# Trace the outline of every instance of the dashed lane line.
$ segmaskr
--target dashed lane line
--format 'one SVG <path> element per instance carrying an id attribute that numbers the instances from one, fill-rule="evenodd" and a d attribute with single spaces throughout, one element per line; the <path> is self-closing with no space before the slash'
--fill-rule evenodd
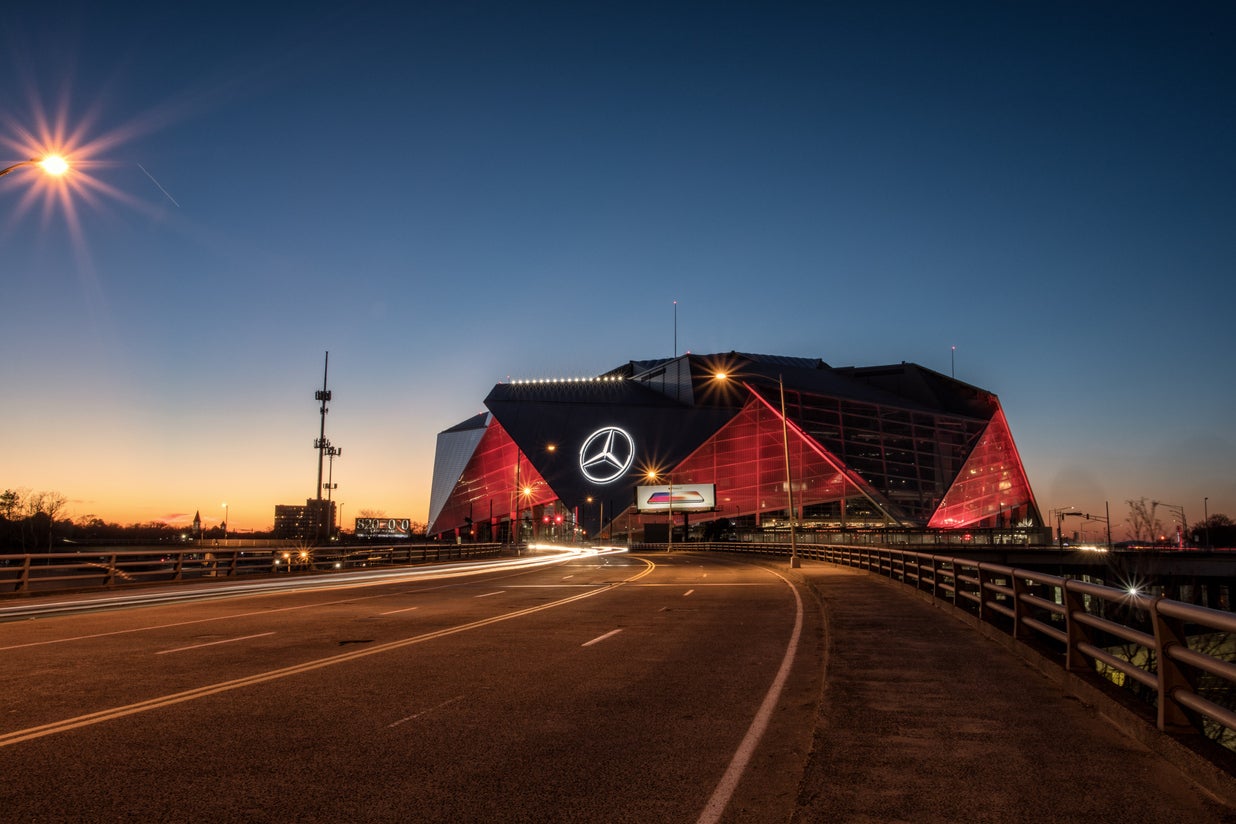
<path id="1" fill-rule="evenodd" d="M 269 682 L 391 651 L 548 610 L 603 593 L 637 580 L 651 573 L 656 567 L 655 563 L 645 560 L 647 567 L 632 577 L 603 588 L 590 590 L 551 602 L 427 633 L 248 676 L 188 690 L 0 735 L 0 748 L 96 724 Z"/>

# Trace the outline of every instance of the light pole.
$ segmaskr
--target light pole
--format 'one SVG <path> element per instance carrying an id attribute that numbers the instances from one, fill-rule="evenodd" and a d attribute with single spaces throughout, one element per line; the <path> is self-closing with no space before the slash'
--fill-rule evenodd
<path id="1" fill-rule="evenodd" d="M 796 534 L 792 478 L 788 436 L 788 426 L 786 412 L 784 388 L 782 378 L 779 374 L 778 381 L 780 394 L 781 416 L 782 421 L 787 491 L 787 499 L 789 514 L 791 553 L 790 568 L 798 568 L 802 565 L 796 551 Z"/>
<path id="2" fill-rule="evenodd" d="M 668 485 L 667 510 L 668 511 L 669 531 L 667 547 L 667 553 L 672 552 L 673 536 L 675 526 L 673 515 L 673 483 L 672 476 L 666 475 L 665 479 Z M 652 481 L 658 480 L 658 473 L 654 470 L 650 470 L 647 475 L 648 479 Z"/>
<path id="3" fill-rule="evenodd" d="M 0 176 L 4 176 L 24 166 L 37 165 L 41 167 L 45 173 L 57 177 L 66 173 L 69 168 L 67 161 L 59 155 L 49 155 L 41 159 L 33 158 L 10 165 L 0 171 Z"/>
<path id="4" fill-rule="evenodd" d="M 222 525 L 222 529 L 223 537 L 226 541 L 227 535 L 228 511 L 228 506 L 227 502 L 223 502 L 222 506 L 224 510 L 224 517 Z"/>
<path id="5" fill-rule="evenodd" d="M 1205 539 L 1205 545 L 1208 550 L 1210 547 L 1210 534 L 1208 512 L 1208 497 L 1204 497 L 1203 501 L 1204 507 L 1204 519 L 1203 523 Z"/>
<path id="6" fill-rule="evenodd" d="M 1153 524 L 1153 512 L 1155 507 L 1161 507 L 1171 510 L 1179 517 L 1180 528 L 1179 532 L 1178 545 L 1180 549 L 1184 549 L 1185 535 L 1187 527 L 1184 510 L 1182 506 L 1174 505 L 1152 500 L 1152 526 Z"/>

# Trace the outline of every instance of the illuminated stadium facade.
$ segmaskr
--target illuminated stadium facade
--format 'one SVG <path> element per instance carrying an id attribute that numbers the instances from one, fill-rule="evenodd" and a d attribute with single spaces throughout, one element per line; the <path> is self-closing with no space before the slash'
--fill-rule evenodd
<path id="1" fill-rule="evenodd" d="M 1040 527 L 1043 522 L 998 399 L 991 393 L 914 364 L 835 368 L 817 359 L 728 353 L 631 362 L 595 378 L 509 382 L 495 385 L 485 401 L 486 411 L 438 435 L 428 530 L 432 536 L 478 540 L 606 538 L 664 540 L 668 519 L 636 504 L 639 488 L 668 483 L 670 501 L 682 499 L 675 490 L 715 489 L 707 512 L 668 511 L 676 526 L 674 538 L 722 538 L 737 531 L 772 530 L 789 526 L 789 488 L 798 522 L 804 529 L 980 530 Z"/>

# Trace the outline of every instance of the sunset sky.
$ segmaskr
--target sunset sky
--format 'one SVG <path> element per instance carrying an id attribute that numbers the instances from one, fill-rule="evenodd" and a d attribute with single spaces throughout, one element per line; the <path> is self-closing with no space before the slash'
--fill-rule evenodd
<path id="1" fill-rule="evenodd" d="M 268 529 L 275 505 L 314 496 L 323 352 L 330 350 L 329 438 L 344 451 L 333 467 L 345 524 L 363 509 L 425 520 L 436 433 L 479 411 L 492 384 L 510 378 L 594 375 L 626 361 L 673 354 L 675 298 L 679 352 L 737 351 L 818 357 L 837 367 L 911 361 L 950 375 L 969 382 L 999 394 L 1041 508 L 1111 509 L 1119 538 L 1129 499 L 1149 499 L 1236 517 L 1236 104 L 1236 6 L 1230 3 L 852 3 L 301 3 L 287 11 L 266 4 L 134 3 L 11 8 L 0 20 L 0 168 L 57 149 L 73 164 L 60 180 L 27 166 L 0 178 L 0 488 L 60 491 L 72 517 L 218 523 L 227 501 L 232 529 Z"/>

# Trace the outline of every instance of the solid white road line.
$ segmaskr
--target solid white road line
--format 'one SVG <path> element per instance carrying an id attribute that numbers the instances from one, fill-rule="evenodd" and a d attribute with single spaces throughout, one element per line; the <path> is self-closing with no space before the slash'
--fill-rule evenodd
<path id="1" fill-rule="evenodd" d="M 804 610 L 802 599 L 793 583 L 777 572 L 772 571 L 790 587 L 796 602 L 796 617 L 793 630 L 778 672 L 747 732 L 735 753 L 727 769 L 697 821 L 697 824 L 713 824 L 720 819 L 767 727 L 793 665 L 803 626 Z"/>

